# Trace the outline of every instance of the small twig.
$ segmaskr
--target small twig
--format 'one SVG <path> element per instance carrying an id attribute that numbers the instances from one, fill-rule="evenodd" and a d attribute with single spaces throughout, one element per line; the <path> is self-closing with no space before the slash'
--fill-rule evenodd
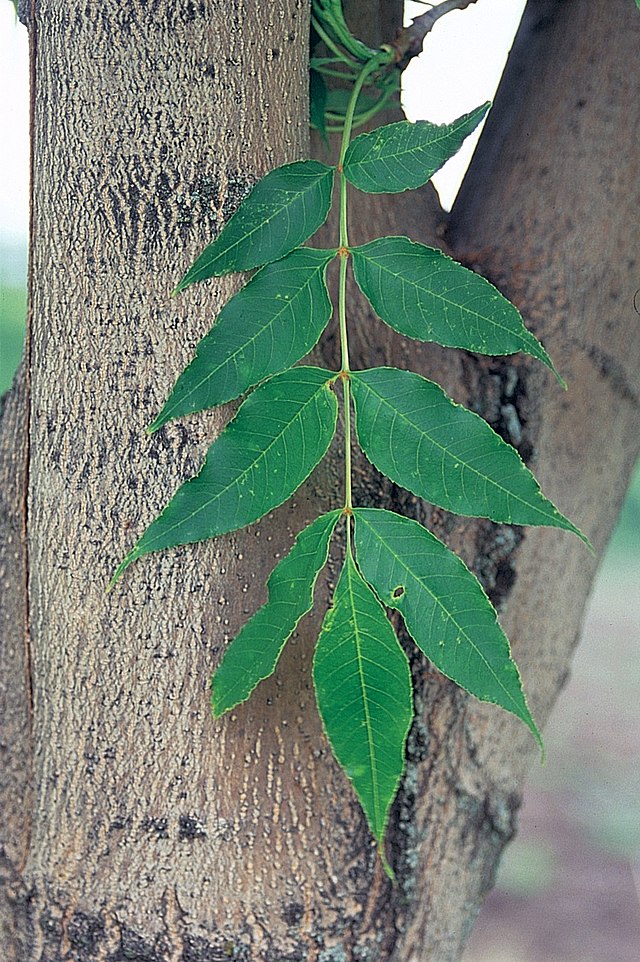
<path id="1" fill-rule="evenodd" d="M 463 10 L 478 0 L 444 0 L 444 1 L 423 14 L 415 18 L 410 25 L 399 32 L 394 42 L 390 45 L 396 53 L 397 64 L 404 67 L 410 60 L 421 53 L 424 40 L 439 18 L 454 10 Z"/>

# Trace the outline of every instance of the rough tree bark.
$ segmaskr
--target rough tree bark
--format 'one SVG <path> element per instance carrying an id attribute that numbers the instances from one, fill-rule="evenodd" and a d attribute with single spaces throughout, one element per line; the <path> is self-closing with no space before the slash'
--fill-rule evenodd
<path id="1" fill-rule="evenodd" d="M 2 950 L 7 962 L 210 962 L 214 960 L 455 962 L 504 848 L 513 832 L 525 771 L 536 749 L 523 727 L 498 709 L 477 704 L 415 657 L 418 716 L 410 738 L 408 772 L 393 813 L 389 852 L 400 882 L 396 889 L 386 880 L 350 788 L 331 759 L 313 703 L 308 669 L 319 613 L 306 621 L 274 677 L 227 720 L 215 723 L 209 712 L 207 679 L 226 641 L 264 597 L 263 583 L 276 558 L 321 503 L 333 507 L 340 495 L 336 462 L 329 459 L 293 501 L 245 534 L 145 558 L 109 596 L 104 587 L 115 564 L 181 480 L 193 471 L 224 420 L 220 414 L 192 417 L 147 439 L 144 429 L 236 280 L 209 281 L 170 301 L 167 292 L 259 175 L 306 152 L 306 47 L 308 12 L 305 0 L 197 0 L 179 5 L 168 0 L 32 0 L 33 164 L 29 334 L 24 366 L 4 406 L 1 423 L 0 612 Z M 586 531 L 602 553 L 638 448 L 640 341 L 633 301 L 640 274 L 634 248 L 640 198 L 638 64 L 639 18 L 630 0 L 531 0 L 493 111 L 455 211 L 446 219 L 428 188 L 411 197 L 379 198 L 353 218 L 354 243 L 385 232 L 408 233 L 428 243 L 440 238 L 455 255 L 490 276 L 517 302 L 571 385 L 564 395 L 540 366 L 518 357 L 498 362 L 406 342 L 359 312 L 353 352 L 357 362 L 406 364 L 441 379 L 453 396 L 484 414 L 534 465 L 548 495 Z M 575 539 L 554 530 L 516 531 L 487 523 L 463 522 L 406 498 L 403 506 L 445 538 L 474 567 L 501 610 L 537 719 L 544 721 L 565 679 L 596 563 Z M 386 40 L 397 8 L 354 0 L 351 13 Z M 402 495 L 360 467 L 357 496 L 371 504 Z"/>

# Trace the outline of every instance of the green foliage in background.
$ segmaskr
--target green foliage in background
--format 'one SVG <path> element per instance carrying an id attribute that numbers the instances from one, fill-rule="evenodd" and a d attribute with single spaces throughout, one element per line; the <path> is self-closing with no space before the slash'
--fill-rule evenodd
<path id="1" fill-rule="evenodd" d="M 0 283 L 0 396 L 9 388 L 22 353 L 24 334 L 26 307 L 26 290 L 24 286 L 18 286 L 14 283 Z M 0 249 L 0 257 L 5 258 L 6 254 L 5 249 Z"/>

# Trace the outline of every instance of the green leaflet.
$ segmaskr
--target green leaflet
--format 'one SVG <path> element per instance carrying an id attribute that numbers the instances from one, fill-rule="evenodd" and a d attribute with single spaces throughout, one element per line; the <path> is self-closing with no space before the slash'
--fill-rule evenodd
<path id="1" fill-rule="evenodd" d="M 165 509 L 149 527 L 116 571 L 113 581 L 136 559 L 147 553 L 178 545 L 202 541 L 240 528 L 252 523 L 290 497 L 308 476 L 325 454 L 335 432 L 337 413 L 337 400 L 329 385 L 335 376 L 321 368 L 297 367 L 274 377 L 255 390 L 241 406 L 236 415 L 211 446 L 201 471 L 180 487 Z"/>
<path id="2" fill-rule="evenodd" d="M 179 378 L 167 402 L 149 429 L 150 434 L 172 419 L 221 404 L 238 397 L 249 388 L 270 375 L 290 367 L 313 348 L 331 317 L 332 309 L 325 282 L 327 264 L 336 252 L 303 248 L 294 251 L 281 260 L 262 268 L 223 308 L 214 327 L 198 344 L 196 357 Z"/>
<path id="3" fill-rule="evenodd" d="M 542 361 L 562 382 L 545 350 L 535 336 L 527 330 L 517 309 L 484 278 L 467 269 L 439 251 L 414 242 L 405 237 L 385 237 L 351 249 L 354 273 L 357 283 L 377 313 L 390 327 L 409 337 L 424 341 L 434 341 L 446 347 L 456 347 L 484 354 L 506 355 L 522 351 Z"/>
<path id="4" fill-rule="evenodd" d="M 425 500 L 458 514 L 515 524 L 552 526 L 571 531 L 588 544 L 586 537 L 544 497 L 534 477 L 521 460 L 516 450 L 502 440 L 481 417 L 453 402 L 438 385 L 412 372 L 383 367 L 351 374 L 356 413 L 356 432 L 365 454 L 375 467 L 394 481 Z"/>
<path id="5" fill-rule="evenodd" d="M 352 782 L 373 833 L 381 847 L 390 806 L 395 795 L 404 765 L 404 746 L 413 715 L 410 672 L 406 656 L 400 645 L 381 605 L 358 571 L 348 553 L 335 593 L 332 609 L 327 612 L 315 653 L 313 674 L 319 711 L 333 752 Z"/>
<path id="6" fill-rule="evenodd" d="M 360 190 L 371 193 L 385 193 L 398 192 L 419 187 L 426 183 L 441 166 L 459 150 L 467 136 L 472 133 L 487 113 L 491 103 L 486 103 L 448 125 L 437 126 L 426 121 L 411 122 L 403 121 L 381 127 L 369 133 L 361 134 L 352 141 L 345 156 L 344 173 L 348 180 Z"/>
<path id="7" fill-rule="evenodd" d="M 259 682 L 272 674 L 283 648 L 302 617 L 312 609 L 315 583 L 327 560 L 330 539 L 342 511 L 336 510 L 317 518 L 300 533 L 290 551 L 274 568 L 267 583 L 268 601 L 258 610 L 230 644 L 212 680 L 212 703 L 214 714 L 218 717 L 247 698 Z"/>
<path id="8" fill-rule="evenodd" d="M 198 281 L 232 272 L 248 270 L 277 260 L 304 242 L 324 223 L 329 211 L 333 186 L 334 168 L 315 161 L 308 160 L 281 166 L 271 171 L 257 183 L 213 242 L 207 246 L 176 287 L 175 294 Z"/>
<path id="9" fill-rule="evenodd" d="M 478 580 L 455 554 L 417 522 L 385 510 L 356 508 L 354 512 L 357 559 L 363 574 L 384 604 L 401 612 L 409 632 L 420 649 L 441 672 L 479 699 L 497 704 L 518 717 L 527 724 L 542 748 L 541 737 L 526 703 L 517 666 L 511 657 L 509 643 L 498 622 L 496 613 Z"/>

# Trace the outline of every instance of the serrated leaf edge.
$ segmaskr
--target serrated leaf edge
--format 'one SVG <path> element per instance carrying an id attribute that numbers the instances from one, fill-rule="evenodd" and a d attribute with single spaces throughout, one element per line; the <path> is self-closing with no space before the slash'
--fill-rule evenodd
<path id="1" fill-rule="evenodd" d="M 213 404 L 198 408 L 182 414 L 162 416 L 178 407 L 176 403 L 169 409 L 169 403 L 178 383 L 197 359 L 199 347 L 206 338 L 210 336 L 220 321 L 224 312 L 238 296 L 247 290 L 263 271 L 284 260 L 296 251 L 306 249 L 298 247 L 278 261 L 263 266 L 253 276 L 249 282 L 230 298 L 220 311 L 212 328 L 196 345 L 196 354 L 190 363 L 179 376 L 165 404 L 157 416 L 146 430 L 149 436 L 174 419 L 214 408 L 235 399 L 251 388 L 263 384 L 273 376 L 293 368 L 293 364 L 272 372 L 247 386 L 241 391 Z M 292 301 L 283 301 L 281 312 L 273 315 L 267 325 L 246 341 L 213 370 L 206 374 L 180 400 L 181 404 L 205 384 L 211 377 L 215 377 L 220 369 L 244 351 L 262 334 L 277 321 L 281 314 L 290 308 Z M 326 249 L 327 258 L 318 272 L 322 271 L 322 280 L 326 288 L 326 275 L 330 261 L 337 253 L 337 249 Z M 318 342 L 331 318 L 331 311 L 327 321 L 316 340 L 302 356 L 306 356 Z M 314 273 L 297 292 L 296 296 L 302 293 L 317 278 Z M 327 298 L 331 307 L 329 295 L 327 290 Z"/>
<path id="2" fill-rule="evenodd" d="M 408 371 L 388 366 L 380 366 L 369 370 L 379 371 L 383 370 L 400 371 L 400 373 L 409 373 L 416 377 L 433 385 L 442 393 L 453 406 L 462 410 L 468 415 L 478 419 L 502 444 L 506 444 L 515 454 L 523 467 L 533 479 L 540 494 L 554 510 L 560 519 L 566 522 L 566 527 L 558 525 L 528 522 L 525 526 L 536 527 L 554 527 L 572 532 L 583 541 L 592 552 L 593 548 L 589 539 L 544 495 L 536 478 L 530 470 L 524 463 L 517 449 L 510 445 L 492 428 L 484 418 L 450 398 L 437 382 L 432 381 L 412 371 Z M 488 515 L 465 515 L 458 511 L 453 512 L 462 517 L 484 517 L 499 523 L 517 524 L 502 518 L 493 518 Z M 508 491 L 496 480 L 495 485 L 505 491 L 506 494 L 530 508 L 531 506 L 521 498 Z M 352 381 L 358 382 L 360 374 L 367 374 L 368 370 L 363 371 L 352 371 L 350 375 Z M 482 478 L 479 472 L 460 458 L 456 459 L 468 469 Z M 447 448 L 435 440 L 431 439 L 436 447 L 447 453 Z M 422 495 L 398 482 L 399 485 L 422 499 Z M 398 417 L 410 423 L 405 416 L 398 412 Z M 355 403 L 356 411 L 356 434 L 357 432 L 357 399 Z M 388 405 L 388 401 L 377 394 L 378 397 Z M 364 448 L 362 449 L 368 461 L 370 460 Z M 365 382 L 361 382 L 370 390 L 375 393 Z M 430 503 L 437 504 L 424 497 Z"/>
<path id="3" fill-rule="evenodd" d="M 486 283 L 489 288 L 517 312 L 524 330 L 540 348 L 537 353 L 522 346 L 519 350 L 544 364 L 554 375 L 562 387 L 566 390 L 567 384 L 556 369 L 548 353 L 540 341 L 526 325 L 518 308 L 495 287 L 488 279 L 467 267 L 437 248 L 430 247 L 415 241 L 405 235 L 389 235 L 349 249 L 350 254 L 365 257 L 362 251 L 377 240 L 405 240 L 414 247 L 435 253 L 464 271 Z M 404 337 L 421 342 L 442 343 L 436 337 L 418 338 L 399 329 L 390 320 L 380 317 L 381 321 Z M 461 306 L 449 300 L 443 295 L 431 290 L 427 292 L 436 300 L 441 300 L 449 309 L 464 310 Z M 512 336 L 519 336 L 519 332 L 511 331 L 492 317 L 490 323 Z M 500 352 L 492 351 L 488 356 L 509 356 L 517 351 L 506 351 Z M 376 262 L 376 268 L 395 277 L 401 277 Z M 404 276 L 403 279 L 406 284 L 419 290 L 425 290 Z M 354 261 L 354 276 L 359 288 L 369 303 L 371 302 L 355 276 L 355 258 Z M 488 319 L 476 312 L 477 316 L 485 323 Z M 521 337 L 521 341 L 526 344 L 526 337 Z M 472 353 L 485 353 L 475 349 Z M 470 308 L 463 308 L 471 313 Z M 442 344 L 445 348 L 451 346 Z"/>
<path id="4" fill-rule="evenodd" d="M 312 403 L 323 389 L 328 390 L 334 400 L 333 421 L 333 431 L 325 452 L 324 457 L 334 436 L 337 424 L 338 406 L 336 397 L 330 390 L 330 386 L 335 379 L 335 373 L 328 371 L 323 371 L 327 376 L 326 382 L 318 384 L 318 390 L 299 408 L 294 417 L 288 424 L 288 426 L 298 419 L 307 406 Z M 139 546 L 146 532 L 145 531 L 132 550 L 127 554 L 114 573 L 109 583 L 108 590 L 112 588 L 130 564 L 139 558 L 161 549 L 147 548 L 143 551 L 139 551 Z M 219 499 L 220 495 L 225 492 L 234 485 L 253 467 L 256 462 L 252 462 L 251 466 L 237 476 L 209 502 L 201 506 L 196 510 L 166 530 L 170 531 L 179 526 L 191 518 L 197 513 L 204 511 L 211 502 Z M 250 523 L 255 523 L 266 514 L 276 509 L 296 492 L 292 492 L 280 502 L 267 508 L 263 514 Z M 278 438 L 274 438 L 267 447 L 260 452 L 260 458 L 263 458 L 271 447 L 278 441 Z M 206 462 L 206 458 L 196 475 L 184 482 L 185 484 L 199 476 L 204 469 Z M 172 503 L 171 499 L 163 510 L 154 520 L 152 524 L 159 520 Z M 320 462 L 318 461 L 303 479 L 298 487 L 303 484 Z M 220 533 L 230 533 L 248 526 L 248 522 L 229 531 Z M 274 378 L 289 372 L 281 372 L 278 374 L 274 375 L 262 384 L 262 387 Z M 233 419 L 225 427 L 223 431 L 227 429 L 233 422 L 242 409 L 242 404 Z M 287 369 L 290 371 L 304 369 L 299 367 Z M 321 371 L 322 369 L 314 367 L 310 370 L 317 371 Z M 217 442 L 213 441 L 212 446 Z"/>
<path id="5" fill-rule="evenodd" d="M 203 250 L 178 283 L 172 293 L 173 297 L 195 283 L 215 277 L 238 272 L 236 268 L 225 269 L 221 272 L 214 272 L 205 277 L 197 276 L 190 276 L 198 262 L 206 252 L 208 248 L 217 243 L 220 238 L 230 225 L 243 206 L 251 197 L 256 187 L 264 181 L 269 175 L 295 166 L 299 166 L 309 163 L 308 159 L 278 166 L 269 171 L 255 183 L 238 208 L 224 225 L 216 237 Z M 264 226 L 269 223 L 270 219 L 259 223 L 231 245 L 227 250 L 232 250 L 236 248 Z M 335 177 L 335 166 L 324 164 L 318 161 L 311 161 L 325 168 L 324 177 L 329 173 Z M 312 188 L 305 190 L 300 190 L 287 205 L 288 207 Z M 308 237 L 312 236 L 327 219 L 331 205 L 330 203 L 326 213 L 318 226 Z M 283 257 L 301 245 L 296 245 L 281 255 Z M 280 257 L 270 261 L 255 265 L 260 267 L 280 259 Z M 318 176 L 318 183 L 322 180 Z"/>
<path id="6" fill-rule="evenodd" d="M 478 700 L 493 704 L 506 710 L 525 723 L 535 738 L 544 757 L 544 747 L 541 735 L 530 710 L 518 666 L 512 655 L 510 642 L 500 623 L 497 613 L 481 583 L 460 557 L 425 527 L 415 520 L 394 512 L 388 512 L 417 525 L 438 541 L 465 571 L 480 589 L 495 618 L 495 622 L 506 644 L 509 660 L 516 669 L 524 704 L 529 716 L 528 722 L 519 711 L 512 711 L 503 704 L 492 699 L 479 696 L 439 666 L 432 655 L 426 651 L 412 633 L 401 609 L 390 599 L 380 597 L 374 585 L 367 581 L 381 603 L 399 612 L 405 625 L 407 632 L 416 646 L 438 669 L 447 678 Z M 479 648 L 465 629 L 459 625 L 454 616 L 449 612 L 426 582 L 420 582 L 424 588 L 445 615 L 451 621 L 484 663 L 489 673 L 504 692 L 508 700 L 517 704 Z M 414 580 L 418 580 L 412 573 L 403 558 L 387 547 L 388 552 Z M 386 510 L 384 509 L 363 509 L 353 508 L 357 532 L 358 518 L 362 524 L 368 524 L 361 514 L 362 510 Z M 370 529 L 376 531 L 369 524 Z"/>
<path id="7" fill-rule="evenodd" d="M 475 125 L 465 136 L 459 147 L 447 157 L 432 171 L 424 182 L 426 183 L 450 160 L 458 153 L 467 137 L 472 135 L 480 124 L 485 118 L 492 105 L 490 100 L 463 115 L 448 124 L 436 124 L 427 120 L 419 120 L 414 122 L 403 120 L 376 128 L 371 131 L 361 134 L 352 141 L 345 157 L 344 171 L 347 178 L 354 187 L 364 193 L 400 193 L 418 188 L 409 187 L 393 191 L 382 189 L 374 191 L 359 187 L 349 176 L 349 170 L 363 165 L 363 161 L 357 161 L 353 164 L 350 163 L 349 155 L 354 144 L 361 143 L 365 141 L 374 142 L 379 131 L 387 131 L 392 128 L 421 125 L 429 125 L 433 130 L 441 131 L 442 135 L 430 141 L 429 146 L 436 145 L 450 136 L 455 135 L 465 122 L 478 113 L 483 112 Z M 405 154 L 413 153 L 422 148 L 416 146 L 393 155 L 394 159 Z"/>

